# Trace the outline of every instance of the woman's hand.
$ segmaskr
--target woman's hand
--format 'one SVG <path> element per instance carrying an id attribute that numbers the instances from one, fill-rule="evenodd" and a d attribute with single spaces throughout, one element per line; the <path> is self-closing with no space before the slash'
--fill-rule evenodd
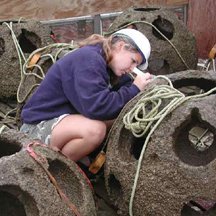
<path id="1" fill-rule="evenodd" d="M 137 75 L 134 80 L 133 84 L 137 86 L 140 90 L 140 91 L 144 90 L 144 89 L 148 83 L 152 81 L 153 76 L 149 73 L 147 72 L 148 73 L 137 74 Z"/>

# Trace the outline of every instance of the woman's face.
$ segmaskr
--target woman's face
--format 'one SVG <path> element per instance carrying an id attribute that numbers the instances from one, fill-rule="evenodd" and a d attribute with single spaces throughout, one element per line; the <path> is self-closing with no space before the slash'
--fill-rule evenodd
<path id="1" fill-rule="evenodd" d="M 140 53 L 138 52 L 134 52 L 127 49 L 127 45 L 128 46 L 125 42 L 121 41 L 116 44 L 114 50 L 113 48 L 112 55 L 113 57 L 110 63 L 109 62 L 109 66 L 115 74 L 115 75 L 119 77 L 127 73 L 129 73 L 134 69 L 132 68 L 136 67 L 141 64 L 142 60 L 142 57 Z"/>

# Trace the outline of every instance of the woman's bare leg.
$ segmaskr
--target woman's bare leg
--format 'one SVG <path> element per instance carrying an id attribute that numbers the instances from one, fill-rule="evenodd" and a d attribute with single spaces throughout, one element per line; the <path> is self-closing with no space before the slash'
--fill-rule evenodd
<path id="1" fill-rule="evenodd" d="M 55 127 L 52 132 L 51 137 L 51 142 L 50 144 L 51 148 L 58 149 L 66 156 L 72 160 L 75 161 L 79 160 L 93 151 L 101 144 L 105 137 L 107 129 L 107 127 L 105 123 L 101 121 L 93 120 L 87 118 L 81 115 L 69 115 L 62 119 Z"/>

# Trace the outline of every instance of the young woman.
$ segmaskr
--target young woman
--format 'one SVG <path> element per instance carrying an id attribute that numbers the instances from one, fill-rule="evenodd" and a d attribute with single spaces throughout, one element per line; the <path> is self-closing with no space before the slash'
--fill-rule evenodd
<path id="1" fill-rule="evenodd" d="M 114 120 L 127 102 L 144 89 L 151 79 L 149 72 L 142 75 L 137 75 L 133 81 L 128 74 L 136 67 L 143 69 L 147 68 L 151 48 L 148 39 L 140 32 L 134 29 L 122 29 L 107 38 L 99 35 L 93 35 L 81 43 L 79 48 L 60 59 L 53 65 L 50 68 L 40 85 L 25 105 L 21 114 L 23 124 L 20 130 L 26 133 L 33 138 L 39 139 L 48 144 L 52 148 L 60 151 L 66 156 L 76 162 L 96 149 L 101 144 Z"/>

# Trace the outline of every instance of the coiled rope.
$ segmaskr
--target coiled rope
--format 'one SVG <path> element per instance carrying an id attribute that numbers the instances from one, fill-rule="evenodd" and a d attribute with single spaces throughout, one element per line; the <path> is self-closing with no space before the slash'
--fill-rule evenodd
<path id="1" fill-rule="evenodd" d="M 131 194 L 129 205 L 129 215 L 133 216 L 133 202 L 138 181 L 141 165 L 147 145 L 151 136 L 155 130 L 159 125 L 164 118 L 176 108 L 186 101 L 190 99 L 199 98 L 206 96 L 216 91 L 216 87 L 203 94 L 194 95 L 190 96 L 186 96 L 178 90 L 174 88 L 170 80 L 165 76 L 158 75 L 160 76 L 156 76 L 156 79 L 165 79 L 169 85 L 160 85 L 156 86 L 151 89 L 142 97 L 140 99 L 134 107 L 123 117 L 123 121 L 125 128 L 131 131 L 135 137 L 141 137 L 147 134 L 140 156 L 138 162 L 135 176 Z M 147 135 L 148 130 L 149 132 Z"/>

